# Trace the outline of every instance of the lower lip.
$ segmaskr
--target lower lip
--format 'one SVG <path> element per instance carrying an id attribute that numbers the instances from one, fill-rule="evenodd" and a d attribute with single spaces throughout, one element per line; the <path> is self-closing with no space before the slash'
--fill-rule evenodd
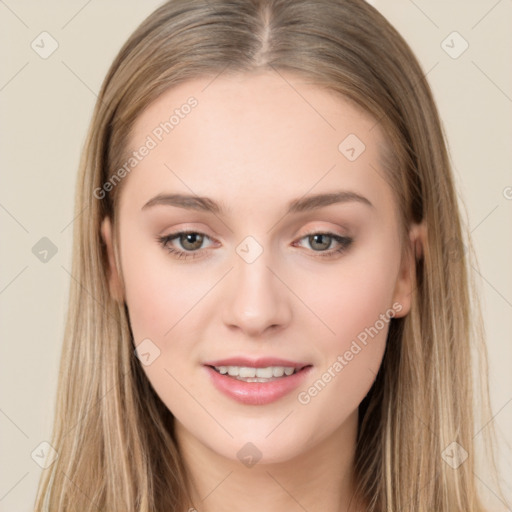
<path id="1" fill-rule="evenodd" d="M 263 405 L 271 403 L 280 399 L 298 387 L 312 368 L 312 366 L 305 367 L 293 375 L 276 379 L 268 382 L 247 382 L 219 373 L 209 366 L 205 366 L 215 387 L 229 397 L 241 403 L 248 405 Z"/>

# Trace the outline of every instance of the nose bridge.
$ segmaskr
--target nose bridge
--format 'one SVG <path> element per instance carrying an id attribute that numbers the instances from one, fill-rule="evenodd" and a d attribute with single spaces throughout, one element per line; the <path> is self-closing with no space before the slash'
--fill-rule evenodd
<path id="1" fill-rule="evenodd" d="M 231 277 L 230 297 L 226 300 L 224 312 L 224 320 L 227 325 L 236 326 L 252 335 L 259 334 L 271 326 L 275 328 L 286 324 L 291 316 L 285 287 L 274 274 L 273 259 L 270 249 L 266 248 L 252 236 L 247 236 L 235 249 L 234 271 Z"/>

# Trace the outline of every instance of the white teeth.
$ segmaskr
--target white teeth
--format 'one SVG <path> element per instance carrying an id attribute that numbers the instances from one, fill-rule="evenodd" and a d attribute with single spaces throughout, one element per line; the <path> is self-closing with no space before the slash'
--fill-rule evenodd
<path id="1" fill-rule="evenodd" d="M 256 377 L 261 378 L 271 378 L 273 375 L 273 368 L 271 367 L 267 367 L 265 368 L 257 368 L 256 371 Z M 242 376 L 241 372 L 240 375 Z"/>
<path id="2" fill-rule="evenodd" d="M 263 368 L 228 366 L 216 366 L 215 369 L 222 374 L 227 374 L 234 377 L 248 378 L 269 379 L 273 377 L 282 377 L 283 375 L 290 376 L 297 370 L 292 367 L 272 366 Z"/>
<path id="3" fill-rule="evenodd" d="M 228 366 L 228 374 L 231 376 L 238 376 L 239 372 L 239 367 L 232 366 Z"/>
<path id="4" fill-rule="evenodd" d="M 253 378 L 256 376 L 261 377 L 258 372 L 259 372 L 259 369 L 248 367 L 240 367 L 238 372 L 238 376 L 246 378 L 249 377 Z"/>
<path id="5" fill-rule="evenodd" d="M 273 370 L 273 376 L 276 377 L 282 377 L 284 374 L 284 368 L 282 367 L 274 367 Z"/>

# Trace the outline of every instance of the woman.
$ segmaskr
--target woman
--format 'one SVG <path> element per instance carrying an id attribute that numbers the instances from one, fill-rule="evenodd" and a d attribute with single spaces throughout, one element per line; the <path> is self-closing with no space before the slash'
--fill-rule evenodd
<path id="1" fill-rule="evenodd" d="M 75 210 L 82 213 L 75 236 L 72 285 L 53 440 L 59 457 L 42 479 L 35 510 L 70 511 L 229 510 L 418 511 L 483 511 L 474 476 L 473 404 L 470 349 L 474 344 L 486 359 L 476 303 L 471 303 L 464 239 L 449 160 L 436 107 L 419 64 L 404 40 L 375 9 L 362 1 L 171 0 L 154 12 L 130 37 L 111 66 L 100 93 L 82 159 Z"/>

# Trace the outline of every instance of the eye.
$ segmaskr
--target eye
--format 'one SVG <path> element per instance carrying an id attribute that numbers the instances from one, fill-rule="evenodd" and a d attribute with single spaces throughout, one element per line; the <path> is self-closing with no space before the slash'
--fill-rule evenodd
<path id="1" fill-rule="evenodd" d="M 314 256 L 325 257 L 332 257 L 347 250 L 354 240 L 349 237 L 345 237 L 334 233 L 326 232 L 314 232 L 306 235 L 299 240 L 307 240 L 313 251 L 318 253 L 320 253 Z M 334 249 L 331 248 L 333 242 L 339 246 Z M 325 250 L 330 248 L 330 250 Z"/>
<path id="2" fill-rule="evenodd" d="M 201 256 L 201 252 L 199 251 L 205 239 L 210 239 L 206 234 L 195 231 L 181 231 L 170 235 L 157 237 L 158 242 L 172 254 L 173 254 L 179 259 L 197 258 Z M 169 245 L 175 240 L 179 240 L 179 243 L 184 250 Z"/>
<path id="3" fill-rule="evenodd" d="M 211 239 L 206 234 L 195 231 L 181 231 L 165 236 L 158 236 L 157 239 L 159 243 L 178 259 L 195 259 L 203 256 L 202 246 L 205 239 Z M 352 243 L 354 239 L 327 232 L 314 232 L 303 236 L 300 240 L 307 239 L 309 244 L 318 257 L 333 257 L 347 250 Z M 177 239 L 182 249 L 176 247 L 171 244 Z M 333 242 L 339 247 L 332 249 Z"/>

